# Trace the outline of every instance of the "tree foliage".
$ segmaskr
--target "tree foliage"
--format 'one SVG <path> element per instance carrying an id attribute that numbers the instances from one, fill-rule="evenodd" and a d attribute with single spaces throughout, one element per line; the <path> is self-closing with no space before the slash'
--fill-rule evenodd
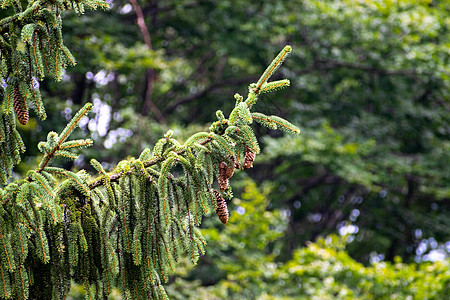
<path id="1" fill-rule="evenodd" d="M 369 265 L 364 265 L 350 257 L 345 249 L 353 235 L 338 236 L 334 235 L 319 238 L 316 242 L 309 242 L 307 246 L 297 248 L 289 260 L 282 262 L 276 259 L 282 248 L 281 238 L 285 229 L 287 214 L 281 209 L 274 209 L 267 211 L 266 207 L 271 203 L 268 197 L 271 188 L 267 186 L 260 188 L 248 178 L 242 181 L 243 193 L 234 199 L 235 204 L 229 225 L 224 228 L 217 228 L 210 224 L 201 230 L 208 242 L 207 253 L 195 268 L 190 267 L 178 268 L 173 282 L 167 288 L 168 294 L 173 299 L 223 299 L 227 298 L 240 299 L 444 299 L 449 292 L 450 274 L 448 260 L 415 264 L 404 263 L 398 255 L 393 262 L 374 262 Z"/>
<path id="2" fill-rule="evenodd" d="M 251 168 L 256 155 L 260 151 L 256 137 L 249 125 L 254 120 L 250 110 L 256 103 L 260 93 L 278 89 L 279 83 L 267 82 L 291 51 L 291 46 L 286 46 L 269 66 L 256 83 L 250 85 L 247 99 L 235 94 L 236 104 L 227 119 L 221 111 L 217 111 L 218 120 L 210 125 L 210 132 L 200 132 L 193 135 L 183 144 L 176 140 L 170 130 L 150 149 L 145 149 L 139 157 L 121 161 L 112 172 L 107 173 L 96 159 L 90 161 L 100 176 L 93 179 L 83 170 L 76 173 L 59 167 L 50 166 L 56 157 L 72 160 L 78 158 L 73 150 L 93 145 L 91 139 L 69 140 L 69 136 L 93 106 L 89 103 L 79 110 L 60 133 L 50 132 L 45 141 L 39 143 L 38 148 L 43 156 L 37 168 L 28 171 L 25 178 L 7 183 L 8 172 L 19 159 L 2 165 L 5 187 L 0 192 L 2 197 L 0 230 L 1 284 L 1 298 L 26 299 L 30 298 L 49 299 L 66 298 L 72 280 L 83 285 L 88 298 L 108 297 L 114 287 L 119 287 L 125 298 L 136 299 L 144 298 L 167 299 L 163 285 L 181 257 L 186 255 L 194 265 L 204 251 L 206 242 L 198 229 L 204 215 L 216 210 L 222 223 L 226 223 L 228 216 L 225 199 L 231 199 L 232 193 L 228 180 L 237 169 Z M 38 0 L 24 9 L 17 3 L 12 4 L 19 12 L 1 22 L 10 26 L 4 35 L 2 53 L 6 66 L 2 117 L 5 124 L 2 157 L 19 156 L 17 148 L 22 142 L 15 126 L 15 115 L 23 125 L 28 118 L 27 103 L 43 109 L 43 103 L 24 95 L 39 93 L 39 89 L 31 84 L 33 80 L 52 74 L 59 81 L 64 68 L 75 62 L 68 49 L 63 46 L 59 5 L 82 13 L 84 4 L 94 8 L 98 5 L 105 6 L 105 2 L 58 2 L 50 9 Z M 258 119 L 265 124 L 271 122 L 292 133 L 299 133 L 299 129 L 284 119 L 274 116 Z M 213 188 L 214 179 L 218 179 L 220 192 Z M 29 45 L 21 51 L 16 51 L 19 43 Z M 17 32 L 21 32 L 21 41 L 16 36 Z M 285 79 L 282 85 L 289 85 Z"/>
<path id="3" fill-rule="evenodd" d="M 106 2 L 93 0 L 85 1 L 60 1 L 48 6 L 46 1 L 33 1 L 23 7 L 21 2 L 2 1 L 2 16 L 7 15 L 0 21 L 1 35 L 0 45 L 1 49 L 1 69 L 0 80 L 3 84 L 1 124 L 0 128 L 2 155 L 0 170 L 1 179 L 5 184 L 12 168 L 21 161 L 20 154 L 26 150 L 20 134 L 16 128 L 15 114 L 22 125 L 27 125 L 29 117 L 28 106 L 32 106 L 40 119 L 46 119 L 46 114 L 39 87 L 38 80 L 42 80 L 46 76 L 53 77 L 59 81 L 66 67 L 75 65 L 75 59 L 69 50 L 64 44 L 61 30 L 62 26 L 60 13 L 70 8 L 79 13 L 83 13 L 86 5 L 88 8 L 107 7 Z"/>
<path id="4" fill-rule="evenodd" d="M 290 210 L 291 214 L 284 238 L 287 260 L 296 247 L 323 234 L 329 234 L 351 222 L 359 227 L 358 238 L 349 245 L 350 255 L 368 263 L 374 251 L 392 261 L 397 254 L 407 261 L 414 261 L 419 245 L 432 238 L 439 242 L 439 248 L 445 251 L 445 242 L 449 240 L 448 205 L 448 183 L 449 97 L 449 20 L 449 1 L 337 1 L 307 0 L 284 3 L 237 1 L 167 1 L 140 4 L 151 36 L 152 48 L 145 47 L 142 36 L 132 25 L 137 16 L 134 10 L 126 10 L 128 2 L 120 2 L 107 14 L 93 16 L 83 23 L 76 17 L 68 18 L 70 26 L 65 27 L 71 37 L 71 45 L 86 54 L 71 75 L 72 82 L 62 83 L 71 94 L 71 103 L 56 102 L 61 110 L 83 100 L 96 99 L 98 103 L 111 109 L 107 131 L 96 130 L 94 126 L 103 114 L 98 112 L 84 128 L 88 134 L 96 136 L 98 146 L 116 144 L 109 151 L 89 150 L 83 153 L 90 157 L 102 155 L 102 160 L 114 164 L 122 152 L 138 153 L 158 140 L 155 132 L 168 129 L 147 121 L 142 116 L 157 116 L 151 109 L 144 113 L 148 87 L 152 86 L 151 101 L 164 117 L 167 124 L 178 127 L 181 135 L 186 124 L 205 124 L 214 112 L 205 103 L 214 103 L 230 112 L 235 101 L 229 101 L 225 94 L 245 89 L 244 83 L 258 81 L 253 75 L 267 63 L 266 58 L 287 43 L 297 49 L 291 56 L 292 63 L 273 76 L 275 81 L 281 80 L 278 74 L 291 78 L 290 87 L 281 91 L 283 97 L 274 101 L 266 94 L 261 95 L 259 112 L 269 117 L 275 111 L 295 123 L 301 123 L 306 133 L 294 138 L 287 137 L 278 143 L 279 134 L 270 131 L 277 123 L 265 122 L 268 131 L 256 125 L 256 135 L 269 133 L 259 146 L 266 160 L 250 171 L 258 182 L 270 181 L 275 184 L 272 206 Z M 98 29 L 90 37 L 81 33 L 85 25 Z M 148 69 L 153 69 L 152 85 L 148 84 Z M 253 114 L 255 122 L 266 117 Z M 59 95 L 49 87 L 48 94 Z M 89 79 L 84 75 L 90 72 L 94 78 Z"/>
<path id="5" fill-rule="evenodd" d="M 294 59 L 299 68 L 292 71 L 297 74 L 304 72 L 293 85 L 301 92 L 301 105 L 297 104 L 299 118 L 307 129 L 306 134 L 294 139 L 285 138 L 282 149 L 268 138 L 266 151 L 268 162 L 280 157 L 289 158 L 267 179 L 276 178 L 282 191 L 283 206 L 291 209 L 290 230 L 286 238 L 287 248 L 293 250 L 296 244 L 315 239 L 320 234 L 326 234 L 353 221 L 359 228 L 358 238 L 349 247 L 351 254 L 361 260 L 368 261 L 372 252 L 381 253 L 391 261 L 397 254 L 408 260 L 414 260 L 418 244 L 429 238 L 437 238 L 444 246 L 449 237 L 448 226 L 448 191 L 449 173 L 444 166 L 450 159 L 448 149 L 449 54 L 445 49 L 449 41 L 449 7 L 447 1 L 381 1 L 362 1 L 355 5 L 348 1 L 305 1 L 303 5 L 288 4 L 288 8 L 277 14 L 285 39 L 293 39 L 298 34 L 302 49 Z M 289 176 L 283 175 L 290 169 Z"/>
<path id="6" fill-rule="evenodd" d="M 250 174 L 259 184 L 269 183 L 273 186 L 264 216 L 277 209 L 284 215 L 279 224 L 282 231 L 273 242 L 278 248 L 268 266 L 279 268 L 288 261 L 300 265 L 302 260 L 292 261 L 301 246 L 331 233 L 352 231 L 345 248 L 357 261 L 367 263 L 385 258 L 394 265 L 397 254 L 406 262 L 431 259 L 428 250 L 448 257 L 449 224 L 448 119 L 449 79 L 449 1 L 395 1 L 299 0 L 282 2 L 234 0 L 209 1 L 159 0 L 146 2 L 113 1 L 109 11 L 81 15 L 64 11 L 64 44 L 75 54 L 77 65 L 60 73 L 59 82 L 26 75 L 28 69 L 55 77 L 57 66 L 26 68 L 29 63 L 15 64 L 24 69 L 22 86 L 4 74 L 13 70 L 2 60 L 4 96 L 9 102 L 2 103 L 9 115 L 4 131 L 14 133 L 1 146 L 8 146 L 0 164 L 11 166 L 22 160 L 12 173 L 11 168 L 0 168 L 1 177 L 25 178 L 36 183 L 43 179 L 28 170 L 37 170 L 42 156 L 52 152 L 32 146 L 39 140 L 57 144 L 65 123 L 88 101 L 94 102 L 92 112 L 79 120 L 80 129 L 72 133 L 73 146 L 95 141 L 77 160 L 59 160 L 58 157 L 75 157 L 70 147 L 57 153 L 46 166 L 51 187 L 65 181 L 68 189 L 78 181 L 78 187 L 95 183 L 107 199 L 113 194 L 102 181 L 86 180 L 80 169 L 93 169 L 102 174 L 110 172 L 125 155 L 130 156 L 113 172 L 134 178 L 136 156 L 140 153 L 148 158 L 157 143 L 157 153 L 174 144 L 168 140 L 189 141 L 190 146 L 209 136 L 209 121 L 217 106 L 225 112 L 231 112 L 240 96 L 231 101 L 229 96 L 245 90 L 249 82 L 259 83 L 256 74 L 266 66 L 268 58 L 288 43 L 297 50 L 291 54 L 290 63 L 272 76 L 273 81 L 259 86 L 258 112 L 248 111 L 243 107 L 227 119 L 254 120 L 241 134 L 250 137 L 265 135 L 257 144 L 253 138 L 250 149 L 261 152 Z M 22 36 L 22 28 L 31 28 L 34 12 L 24 18 L 9 18 L 1 26 L 2 36 L 12 47 L 2 44 L 1 52 L 33 61 L 46 60 L 35 52 L 29 31 Z M 295 137 L 283 137 L 275 128 L 289 131 L 291 124 L 278 120 L 277 115 L 302 124 L 303 134 Z M 52 24 L 46 26 L 44 13 L 39 7 L 36 11 L 45 30 L 32 36 L 38 39 L 58 33 Z M 59 12 L 83 2 L 41 2 L 43 10 L 57 6 Z M 172 153 L 173 166 L 165 165 L 175 177 L 184 172 L 183 163 Z M 221 204 L 221 219 L 231 224 L 236 213 L 228 201 L 227 209 Z M 222 278 L 205 283 L 218 287 L 245 285 L 231 277 L 228 283 Z M 256 289 L 264 285 L 255 278 L 262 274 L 256 271 L 246 273 L 255 283 L 248 295 L 263 295 Z M 229 173 L 232 161 L 216 161 L 216 175 Z M 42 53 L 59 57 L 63 65 L 72 65 L 64 51 L 53 52 L 48 47 Z M 41 104 L 29 95 L 38 91 L 45 103 L 45 123 L 38 120 L 44 110 L 35 109 Z M 301 290 L 309 296 L 323 289 L 332 293 L 333 289 L 323 288 L 325 277 L 318 276 L 317 289 Z M 13 15 L 15 2 L 5 2 L 1 17 L 8 18 Z M 155 178 L 156 184 L 166 196 L 172 191 L 166 185 L 170 180 Z M 241 150 L 241 165 L 251 166 L 252 151 Z M 283 89 L 275 102 L 265 91 Z M 125 187 L 119 183 L 123 176 L 115 176 L 111 182 L 111 186 Z M 166 141 L 158 141 L 170 127 L 173 135 Z M 11 21 L 16 29 L 15 35 L 4 35 L 10 28 Z M 220 137 L 210 142 L 219 147 L 224 145 Z M 227 176 L 221 176 L 221 187 L 229 185 Z M 315 256 L 311 265 L 320 265 L 321 256 Z M 50 131 L 59 133 L 47 140 L 46 134 Z M 152 166 L 159 172 L 163 164 L 159 162 Z M 134 233 L 127 235 L 133 246 Z M 226 117 L 218 114 L 217 121 L 223 121 Z M 334 280 L 338 287 L 343 277 Z M 239 272 L 237 263 L 231 272 Z M 65 173 L 53 166 L 64 167 Z M 183 281 L 186 286 L 197 283 Z"/>

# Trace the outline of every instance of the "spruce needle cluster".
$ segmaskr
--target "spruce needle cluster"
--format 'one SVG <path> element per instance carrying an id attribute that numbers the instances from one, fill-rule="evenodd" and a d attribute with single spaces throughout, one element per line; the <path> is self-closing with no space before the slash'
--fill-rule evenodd
<path id="1" fill-rule="evenodd" d="M 284 119 L 251 111 L 261 93 L 274 91 L 289 85 L 289 80 L 267 81 L 291 52 L 290 46 L 286 46 L 269 66 L 256 83 L 250 85 L 247 99 L 235 94 L 236 105 L 227 119 L 222 111 L 217 111 L 217 121 L 211 124 L 209 132 L 196 133 L 183 142 L 178 141 L 170 130 L 150 149 L 145 149 L 137 158 L 121 161 L 111 173 L 104 170 L 101 163 L 94 159 L 90 163 L 97 173 L 92 177 L 84 169 L 77 173 L 52 165 L 55 157 L 73 160 L 79 156 L 74 151 L 92 145 L 91 139 L 71 140 L 70 136 L 81 120 L 93 108 L 89 102 L 80 110 L 60 133 L 52 132 L 37 146 L 44 156 L 39 164 L 22 179 L 8 182 L 13 167 L 20 162 L 20 154 L 26 150 L 16 126 L 16 117 L 24 126 L 29 118 L 28 107 L 33 107 L 40 119 L 45 119 L 45 111 L 37 81 L 49 75 L 59 81 L 64 68 L 75 64 L 75 60 L 63 43 L 60 12 L 69 8 L 82 13 L 85 8 L 107 7 L 104 1 L 30 1 L 27 7 L 21 7 L 19 2 L 2 1 L 3 7 L 14 6 L 18 13 L 0 21 L 0 55 L 2 90 L 2 108 L 0 116 L 0 176 L 4 185 L 0 192 L 0 299 L 65 299 L 73 281 L 85 286 L 88 299 L 102 299 L 110 294 L 113 288 L 119 288 L 125 299 L 168 299 L 163 286 L 181 257 L 187 257 L 194 265 L 205 250 L 206 243 L 198 228 L 204 216 L 215 212 L 222 223 L 227 223 L 229 216 L 226 201 L 232 199 L 232 191 L 228 182 L 235 170 L 250 168 L 260 150 L 256 136 L 250 126 L 254 121 L 272 129 L 279 129 L 298 135 L 299 129 Z"/>

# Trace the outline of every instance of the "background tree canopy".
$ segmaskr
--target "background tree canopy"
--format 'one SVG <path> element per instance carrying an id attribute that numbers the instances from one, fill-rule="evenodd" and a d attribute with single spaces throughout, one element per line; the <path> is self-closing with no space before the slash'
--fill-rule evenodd
<path id="1" fill-rule="evenodd" d="M 126 156 L 136 156 L 145 148 L 151 146 L 170 128 L 183 138 L 205 128 L 218 107 L 227 112 L 233 108 L 235 90 L 244 93 L 249 82 L 254 82 L 273 56 L 288 43 L 294 48 L 291 57 L 275 76 L 291 79 L 291 87 L 261 101 L 267 113 L 276 112 L 302 127 L 302 135 L 293 137 L 270 130 L 248 179 L 235 180 L 236 191 L 229 224 L 224 227 L 216 220 L 206 220 L 203 231 L 209 244 L 207 254 L 196 268 L 182 267 L 167 291 L 175 299 L 207 293 L 209 298 L 236 295 L 249 298 L 293 297 L 297 295 L 347 298 L 394 295 L 401 299 L 407 294 L 418 299 L 436 298 L 449 293 L 450 210 L 450 100 L 450 6 L 448 1 L 413 0 L 318 1 L 226 1 L 139 1 L 111 1 L 111 10 L 82 15 L 65 14 L 63 31 L 68 45 L 79 63 L 65 73 L 61 82 L 45 81 L 41 84 L 43 98 L 47 99 L 48 121 L 40 122 L 33 113 L 29 124 L 20 128 L 28 145 L 44 138 L 50 130 L 60 131 L 76 110 L 89 100 L 94 103 L 94 113 L 82 120 L 83 135 L 93 137 L 94 147 L 82 151 L 83 157 L 67 167 L 92 169 L 86 162 L 93 157 L 113 165 Z M 24 162 L 18 167 L 16 176 L 21 176 L 40 158 L 37 149 L 29 146 Z M 259 127 L 260 134 L 269 130 Z"/>

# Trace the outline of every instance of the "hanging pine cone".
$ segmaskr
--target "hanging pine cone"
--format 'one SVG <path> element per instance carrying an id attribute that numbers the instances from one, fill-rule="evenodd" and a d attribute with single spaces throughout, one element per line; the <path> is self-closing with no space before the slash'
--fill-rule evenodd
<path id="1" fill-rule="evenodd" d="M 233 176 L 234 172 L 234 165 L 233 163 L 233 167 L 228 167 L 227 163 L 226 165 L 225 163 L 225 175 L 227 178 L 231 178 Z"/>
<path id="2" fill-rule="evenodd" d="M 226 175 L 227 172 L 226 169 L 227 168 L 226 163 L 222 162 L 219 165 L 219 173 L 218 178 L 219 188 L 222 192 L 226 190 L 228 186 L 228 178 Z"/>
<path id="3" fill-rule="evenodd" d="M 22 96 L 21 94 L 18 86 L 14 86 L 13 97 L 13 104 L 15 113 L 19 121 L 22 125 L 26 125 L 28 123 L 29 117 L 29 113 L 26 101 Z"/>
<path id="4" fill-rule="evenodd" d="M 244 160 L 243 169 L 247 169 L 252 167 L 254 159 L 255 159 L 256 154 L 250 148 L 246 146 L 245 152 L 245 156 Z"/>
<path id="5" fill-rule="evenodd" d="M 241 165 L 237 159 L 236 161 L 235 159 L 234 164 L 235 169 L 240 169 L 241 167 Z"/>
<path id="6" fill-rule="evenodd" d="M 218 177 L 219 187 L 222 192 L 226 190 L 228 186 L 228 179 L 231 178 L 234 172 L 234 167 L 228 167 L 228 166 L 225 162 L 221 162 L 219 165 L 219 175 Z"/>
<path id="7" fill-rule="evenodd" d="M 226 224 L 228 221 L 229 216 L 228 212 L 227 205 L 221 194 L 217 190 L 213 190 L 213 192 L 216 198 L 217 202 L 217 208 L 216 213 L 218 216 L 220 221 L 224 224 Z"/>
<path id="8" fill-rule="evenodd" d="M 239 169 L 241 168 L 241 164 L 239 162 L 236 157 L 232 156 L 230 156 L 228 157 L 232 160 L 234 168 L 235 169 Z M 234 170 L 232 170 L 230 177 L 233 175 Z"/>

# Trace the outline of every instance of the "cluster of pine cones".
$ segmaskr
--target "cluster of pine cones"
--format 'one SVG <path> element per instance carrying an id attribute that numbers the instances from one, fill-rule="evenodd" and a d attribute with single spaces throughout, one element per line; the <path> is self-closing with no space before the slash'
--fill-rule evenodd
<path id="1" fill-rule="evenodd" d="M 222 193 L 228 188 L 229 180 L 234 173 L 234 169 L 240 169 L 241 167 L 240 163 L 235 160 L 234 162 L 234 166 L 229 166 L 224 162 L 219 163 L 219 174 L 218 178 L 219 188 Z M 228 221 L 229 215 L 226 202 L 219 191 L 215 190 L 213 192 L 217 202 L 217 208 L 216 213 L 223 224 L 226 224 Z M 242 169 L 247 169 L 252 167 L 254 159 L 256 154 L 252 152 L 250 148 L 246 147 L 245 155 L 243 164 Z"/>

